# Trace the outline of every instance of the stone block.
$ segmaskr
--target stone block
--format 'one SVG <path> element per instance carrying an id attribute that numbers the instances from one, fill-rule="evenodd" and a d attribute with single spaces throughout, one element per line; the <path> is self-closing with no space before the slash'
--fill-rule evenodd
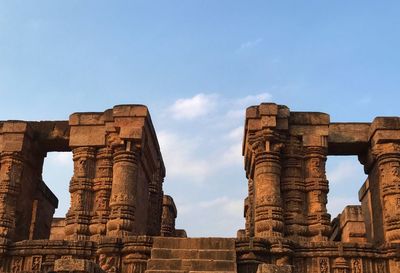
<path id="1" fill-rule="evenodd" d="M 83 125 L 103 125 L 104 123 L 103 113 L 95 112 L 89 112 L 85 113 L 75 113 L 69 116 L 69 124 L 70 126 Z"/>
<path id="2" fill-rule="evenodd" d="M 104 126 L 72 126 L 70 130 L 70 140 L 69 144 L 71 147 L 88 146 L 104 146 L 105 144 L 105 130 Z"/>
<path id="3" fill-rule="evenodd" d="M 278 105 L 274 103 L 263 103 L 259 105 L 259 114 L 262 116 L 266 115 L 270 115 L 274 116 L 278 115 Z"/>
<path id="4" fill-rule="evenodd" d="M 142 117 L 147 116 L 149 115 L 147 106 L 141 105 L 118 105 L 113 107 L 113 116 L 116 117 Z"/>
<path id="5" fill-rule="evenodd" d="M 289 121 L 290 119 L 290 124 L 297 125 L 329 125 L 330 121 L 330 117 L 329 115 L 325 113 L 315 112 L 292 112 L 291 111 Z"/>

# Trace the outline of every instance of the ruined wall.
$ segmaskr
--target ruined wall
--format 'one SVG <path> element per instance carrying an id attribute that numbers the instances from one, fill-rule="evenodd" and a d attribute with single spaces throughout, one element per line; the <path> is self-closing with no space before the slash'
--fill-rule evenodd
<path id="1" fill-rule="evenodd" d="M 292 112 L 288 107 L 271 103 L 247 108 L 243 146 L 244 163 L 248 185 L 248 194 L 244 203 L 245 230 L 239 231 L 236 239 L 208 238 L 186 238 L 186 232 L 175 228 L 177 209 L 172 198 L 164 194 L 162 187 L 165 171 L 155 132 L 147 108 L 140 105 L 120 105 L 101 113 L 76 113 L 71 115 L 69 121 L 45 121 L 41 122 L 9 121 L 0 122 L 0 272 L 74 272 L 125 273 L 190 272 L 194 270 L 248 273 L 294 272 L 301 273 L 399 273 L 400 267 L 400 117 L 376 118 L 372 123 L 332 123 L 328 114 L 313 112 Z M 360 205 L 347 206 L 340 215 L 332 220 L 326 209 L 329 186 L 325 168 L 327 155 L 357 155 L 368 177 L 359 192 Z M 56 219 L 52 217 L 58 201 L 42 180 L 42 169 L 45 156 L 49 151 L 73 151 L 74 171 L 70 184 L 71 205 L 65 218 Z"/>
<path id="2" fill-rule="evenodd" d="M 147 107 L 140 105 L 119 105 L 104 112 L 94 113 L 76 113 L 71 115 L 68 121 L 46 121 L 40 122 L 18 121 L 0 121 L 0 272 L 41 271 L 53 270 L 55 260 L 74 257 L 93 260 L 100 264 L 100 268 L 116 269 L 145 266 L 149 254 L 147 248 L 151 241 L 147 236 L 156 236 L 161 234 L 161 224 L 163 200 L 162 184 L 166 172 L 156 136 Z M 65 219 L 53 219 L 54 211 L 58 204 L 58 200 L 42 180 L 43 161 L 47 153 L 53 151 L 73 151 L 74 172 L 69 187 L 71 203 Z"/>
<path id="3" fill-rule="evenodd" d="M 249 189 L 248 196 L 245 201 L 246 228 L 244 232 L 240 232 L 238 265 L 241 272 L 255 272 L 257 267 L 254 263 L 260 262 L 272 265 L 260 268 L 259 272 L 271 272 L 266 270 L 285 270 L 287 264 L 299 272 L 400 272 L 399 255 L 395 250 L 400 244 L 400 119 L 392 117 L 378 117 L 371 123 L 331 123 L 328 114 L 315 112 L 292 112 L 285 106 L 268 103 L 247 108 L 243 149 L 244 160 Z M 329 187 L 325 167 L 327 155 L 357 155 L 368 177 L 359 194 L 362 206 L 348 206 L 333 222 L 326 208 Z M 254 241 L 255 237 L 259 241 L 256 248 Z M 248 259 L 250 253 L 255 255 Z"/>

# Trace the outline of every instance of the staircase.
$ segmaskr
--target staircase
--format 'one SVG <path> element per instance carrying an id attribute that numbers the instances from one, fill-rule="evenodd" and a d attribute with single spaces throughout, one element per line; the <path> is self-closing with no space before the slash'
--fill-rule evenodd
<path id="1" fill-rule="evenodd" d="M 235 240 L 226 238 L 179 238 L 155 237 L 153 243 L 150 260 L 148 260 L 146 273 L 236 273 L 236 261 Z"/>

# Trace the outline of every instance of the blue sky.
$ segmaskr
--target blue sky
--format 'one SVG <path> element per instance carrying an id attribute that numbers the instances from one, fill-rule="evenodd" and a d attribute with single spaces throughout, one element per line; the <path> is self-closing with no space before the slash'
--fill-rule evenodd
<path id="1" fill-rule="evenodd" d="M 0 119 L 46 120 L 67 119 L 70 113 L 81 111 L 102 111 L 117 104 L 142 103 L 149 107 L 159 137 L 167 168 L 165 192 L 173 196 L 178 206 L 178 227 L 186 228 L 190 236 L 234 236 L 237 229 L 243 227 L 242 204 L 247 188 L 240 154 L 241 128 L 244 119 L 243 108 L 266 100 L 289 106 L 294 111 L 320 111 L 330 113 L 332 121 L 370 121 L 377 115 L 400 115 L 399 107 L 400 19 L 398 1 L 243 1 L 196 0 L 178 1 L 0 1 Z M 329 209 L 335 216 L 345 204 L 358 202 L 356 194 L 365 177 L 356 158 L 343 158 L 328 159 L 328 176 L 331 186 Z M 72 170 L 68 154 L 49 154 L 44 171 L 45 180 L 60 198 L 59 216 L 64 214 L 69 202 L 67 188 Z"/>

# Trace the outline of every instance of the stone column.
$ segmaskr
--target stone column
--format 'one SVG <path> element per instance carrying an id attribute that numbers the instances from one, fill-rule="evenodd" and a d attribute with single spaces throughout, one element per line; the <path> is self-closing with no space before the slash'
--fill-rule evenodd
<path id="1" fill-rule="evenodd" d="M 307 230 L 307 224 L 305 218 L 305 213 L 304 209 L 306 205 L 305 183 L 303 175 L 303 154 L 300 141 L 293 137 L 286 145 L 283 151 L 283 161 L 282 165 L 283 167 L 282 174 L 281 189 L 284 202 L 283 203 L 284 208 L 285 230 L 285 234 L 290 236 L 294 235 L 298 240 L 298 236 L 306 236 Z"/>
<path id="2" fill-rule="evenodd" d="M 274 141 L 273 136 L 264 133 L 264 136 L 258 138 L 252 145 L 255 156 L 254 185 L 255 221 L 255 237 L 282 237 L 284 228 L 282 206 L 280 186 L 281 165 L 280 164 L 280 149 L 283 145 Z"/>
<path id="3" fill-rule="evenodd" d="M 1 154 L 0 167 L 1 165 L 0 172 L 0 239 L 11 239 L 15 236 L 16 220 L 17 199 L 21 189 L 21 182 L 23 167 L 23 160 L 21 152 L 2 152 Z"/>
<path id="4" fill-rule="evenodd" d="M 254 237 L 254 183 L 253 179 L 249 179 L 248 182 L 248 196 L 245 200 L 245 212 L 246 226 L 245 231 L 246 237 Z"/>
<path id="5" fill-rule="evenodd" d="M 379 183 L 377 183 L 372 180 L 371 187 L 379 187 L 378 191 L 375 188 L 375 192 L 380 192 L 379 193 L 380 201 L 382 209 L 383 227 L 383 238 L 385 242 L 400 242 L 400 144 L 396 143 L 387 143 L 383 144 L 377 144 L 373 149 L 373 153 L 376 157 L 379 176 Z"/>
<path id="6" fill-rule="evenodd" d="M 109 218 L 110 212 L 109 202 L 111 194 L 113 173 L 112 149 L 108 147 L 97 149 L 96 160 L 96 171 L 94 180 L 93 184 L 94 196 L 94 205 L 93 207 L 91 223 L 89 228 L 90 230 L 91 239 L 94 240 L 98 239 L 99 236 L 106 234 L 106 225 Z"/>
<path id="7" fill-rule="evenodd" d="M 152 243 L 153 245 L 152 237 L 144 236 L 132 236 L 123 241 L 122 256 L 123 254 L 122 263 L 122 272 L 131 273 L 144 273 L 147 268 L 147 262 L 151 256 Z"/>
<path id="8" fill-rule="evenodd" d="M 136 204 L 135 206 L 137 188 L 136 188 L 138 163 L 136 148 L 129 141 L 127 147 L 119 147 L 115 149 L 113 157 L 114 158 L 113 165 L 113 178 L 110 205 L 111 210 L 110 219 L 107 224 L 107 235 L 119 237 L 133 235 L 135 231 L 134 229 L 135 219 L 135 212 Z"/>
<path id="9" fill-rule="evenodd" d="M 307 194 L 308 208 L 308 213 L 307 217 L 308 221 L 308 233 L 313 241 L 325 241 L 327 240 L 331 230 L 330 223 L 330 216 L 327 212 L 326 206 L 327 202 L 327 196 L 329 189 L 325 171 L 325 166 L 327 154 L 327 148 L 323 147 L 315 147 L 311 146 L 306 148 L 305 155 L 305 178 Z"/>
<path id="10" fill-rule="evenodd" d="M 148 215 L 147 232 L 146 234 L 154 236 L 160 236 L 161 221 L 163 206 L 163 194 L 162 187 L 163 179 L 159 168 L 157 168 L 149 184 L 149 200 Z"/>
<path id="11" fill-rule="evenodd" d="M 66 216 L 66 224 L 65 233 L 67 239 L 72 240 L 85 240 L 89 239 L 89 228 L 92 205 L 92 200 L 93 198 L 92 193 L 93 180 L 95 171 L 94 167 L 95 151 L 94 147 L 79 147 L 73 149 L 74 173 L 70 183 L 71 205 Z"/>

